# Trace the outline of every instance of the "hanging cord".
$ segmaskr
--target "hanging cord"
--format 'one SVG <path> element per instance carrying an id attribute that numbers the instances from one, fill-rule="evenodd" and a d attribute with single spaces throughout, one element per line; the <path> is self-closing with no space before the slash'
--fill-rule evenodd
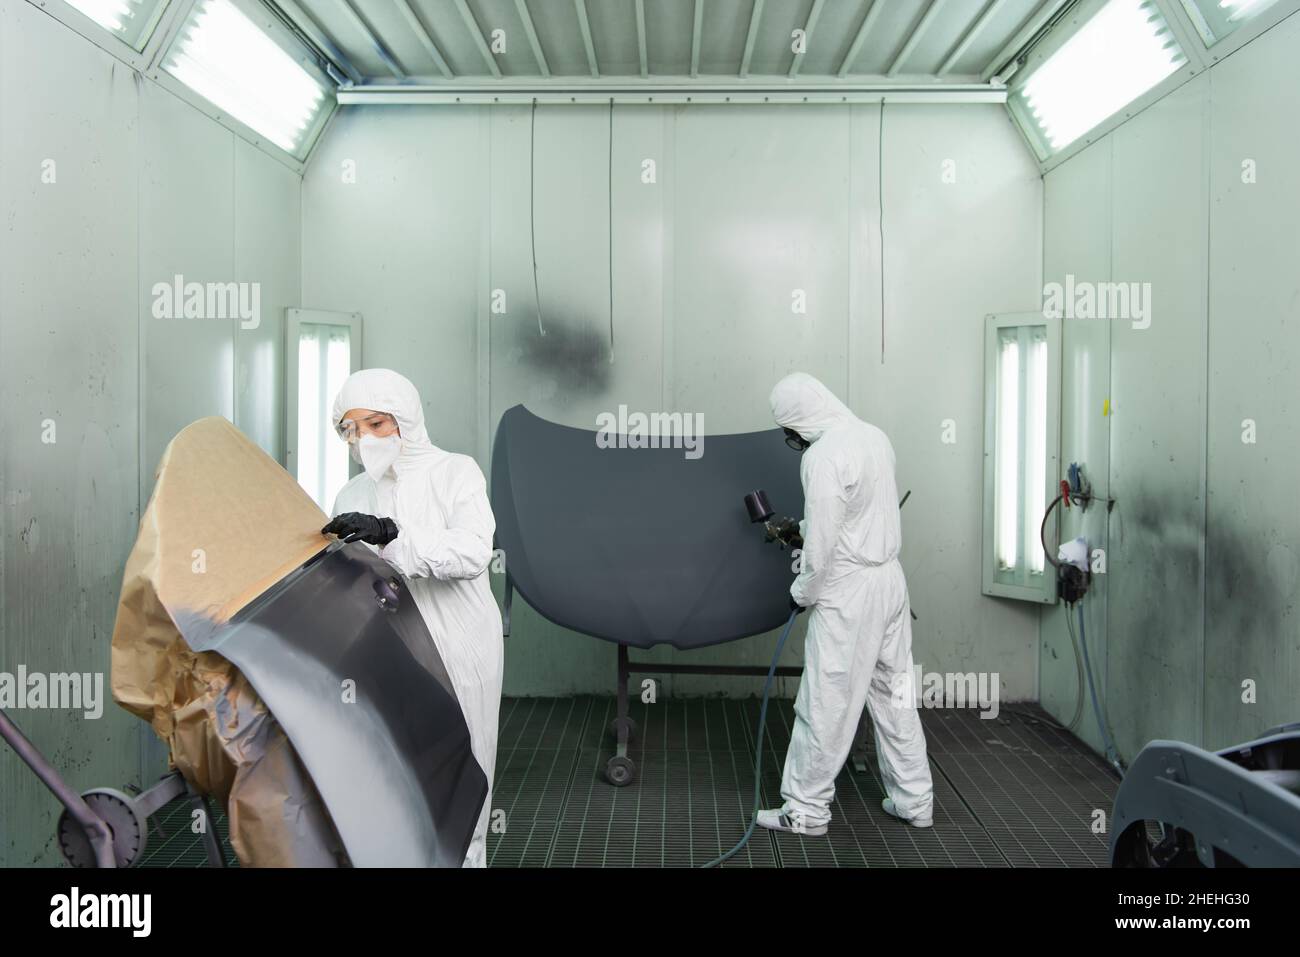
<path id="1" fill-rule="evenodd" d="M 1062 495 L 1058 494 L 1049 505 L 1040 524 L 1040 543 L 1044 551 L 1044 557 L 1054 568 L 1059 569 L 1060 563 L 1052 554 L 1046 543 L 1045 536 L 1046 525 L 1053 511 L 1062 500 Z"/>
<path id="2" fill-rule="evenodd" d="M 614 301 L 613 244 L 613 135 L 614 101 L 611 96 L 609 104 L 608 151 L 608 196 L 607 200 L 608 216 L 608 233 L 607 242 L 609 258 L 608 266 L 609 278 L 609 362 L 614 363 Z"/>
<path id="3" fill-rule="evenodd" d="M 878 144 L 878 202 L 879 206 L 878 231 L 880 269 L 881 343 L 881 363 L 884 364 L 885 350 L 885 258 L 884 235 L 884 177 L 883 164 L 884 160 L 883 137 L 885 101 L 882 96 L 879 109 Z"/>
<path id="4" fill-rule="evenodd" d="M 536 248 L 535 209 L 535 121 L 537 109 L 537 99 L 533 98 L 531 106 L 530 121 L 530 174 L 529 178 L 530 192 L 530 238 L 535 305 L 539 332 L 542 336 L 546 335 L 542 320 L 538 280 L 538 270 Z"/>

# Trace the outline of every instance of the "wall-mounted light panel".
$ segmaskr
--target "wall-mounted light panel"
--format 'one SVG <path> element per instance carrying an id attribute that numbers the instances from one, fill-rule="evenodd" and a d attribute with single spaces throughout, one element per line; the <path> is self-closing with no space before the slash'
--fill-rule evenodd
<path id="1" fill-rule="evenodd" d="M 1278 0 L 1181 0 L 1188 16 L 1207 48 L 1212 48 L 1275 6 Z"/>
<path id="2" fill-rule="evenodd" d="M 128 45 L 136 51 L 143 51 L 154 32 L 169 0 L 64 0 L 67 4 Z"/>
<path id="3" fill-rule="evenodd" d="M 163 57 L 161 70 L 191 92 L 298 162 L 305 159 L 334 105 L 333 84 L 318 64 L 314 54 L 254 0 L 197 0 Z"/>
<path id="4" fill-rule="evenodd" d="M 338 493 L 353 472 L 348 445 L 338 436 L 332 416 L 332 403 L 347 377 L 361 367 L 362 341 L 362 319 L 360 314 L 291 308 L 286 312 L 286 468 L 325 512 L 329 512 Z"/>
<path id="5" fill-rule="evenodd" d="M 989 595 L 1046 603 L 1056 602 L 1056 582 L 1041 545 L 1040 528 L 1059 471 L 1060 347 L 1060 319 L 1038 313 L 993 315 L 986 317 L 985 360 L 983 592 Z"/>
<path id="6" fill-rule="evenodd" d="M 1015 77 L 1008 105 L 1043 161 L 1067 148 L 1173 76 L 1189 61 L 1155 0 L 1094 0 L 1080 5 L 1076 14 L 1061 22 Z"/>

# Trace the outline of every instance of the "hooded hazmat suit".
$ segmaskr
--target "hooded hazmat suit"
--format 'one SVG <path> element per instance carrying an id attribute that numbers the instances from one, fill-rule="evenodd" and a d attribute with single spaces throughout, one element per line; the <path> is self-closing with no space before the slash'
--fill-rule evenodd
<path id="1" fill-rule="evenodd" d="M 912 669 L 910 610 L 904 574 L 898 559 L 901 540 L 894 450 L 883 431 L 859 419 L 816 378 L 796 372 L 777 383 L 770 397 L 774 420 L 811 443 L 800 462 L 805 504 L 800 572 L 790 588 L 793 601 L 810 609 L 805 648 L 805 667 L 795 702 L 795 721 L 782 778 L 783 812 L 812 829 L 828 824 L 835 779 L 847 759 L 865 703 L 873 721 L 882 782 L 900 817 L 920 822 L 932 818 L 933 790 L 923 731 L 911 691 Z"/>
<path id="2" fill-rule="evenodd" d="M 487 776 L 489 790 L 463 866 L 485 867 L 485 839 L 490 814 L 503 668 L 502 620 L 487 577 L 495 528 L 482 471 L 472 458 L 435 448 L 426 432 L 421 399 L 411 381 L 390 370 L 372 369 L 356 372 L 346 380 L 332 406 L 335 424 L 348 410 L 360 408 L 393 414 L 400 432 L 400 454 L 376 481 L 363 472 L 342 487 L 332 513 L 357 512 L 395 520 L 399 535 L 377 551 L 402 574 L 452 681 L 470 733 L 472 753 Z"/>

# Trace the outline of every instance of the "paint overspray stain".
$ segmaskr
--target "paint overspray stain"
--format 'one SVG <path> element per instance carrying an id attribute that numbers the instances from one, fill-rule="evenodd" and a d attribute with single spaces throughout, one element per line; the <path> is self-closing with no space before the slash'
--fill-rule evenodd
<path id="1" fill-rule="evenodd" d="M 1236 689 L 1241 679 L 1260 675 L 1240 674 L 1273 657 L 1294 609 L 1300 570 L 1294 551 L 1284 543 L 1270 545 L 1263 533 L 1255 537 L 1211 510 L 1208 520 L 1202 498 L 1140 486 L 1136 492 L 1119 498 L 1113 519 L 1108 648 L 1113 685 L 1111 718 L 1117 734 L 1128 737 L 1130 750 L 1157 736 L 1198 740 L 1204 704 L 1224 702 L 1219 684 Z"/>
<path id="2" fill-rule="evenodd" d="M 216 621 L 211 615 L 205 612 L 186 609 L 168 609 L 168 613 L 191 650 L 198 652 L 213 650 L 229 623 Z"/>
<path id="3" fill-rule="evenodd" d="M 29 554 L 34 554 L 39 546 L 40 540 L 40 533 L 39 526 L 35 517 L 32 517 L 26 526 L 20 532 L 20 538 L 27 550 Z"/>
<path id="4" fill-rule="evenodd" d="M 610 347 L 608 330 L 548 317 L 543 320 L 544 335 L 535 327 L 525 333 L 519 345 L 518 357 L 538 378 L 546 381 L 548 394 L 544 398 L 554 398 L 563 394 L 596 395 L 605 393 L 609 388 L 613 365 L 610 360 Z"/>

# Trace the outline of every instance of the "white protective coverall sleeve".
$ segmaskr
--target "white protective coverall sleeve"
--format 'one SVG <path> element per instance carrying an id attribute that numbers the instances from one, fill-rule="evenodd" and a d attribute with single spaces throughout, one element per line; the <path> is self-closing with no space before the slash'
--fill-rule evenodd
<path id="1" fill-rule="evenodd" d="M 441 580 L 477 578 L 487 570 L 491 558 L 495 522 L 490 508 L 485 481 L 480 471 L 475 468 L 460 468 L 449 493 L 450 502 L 447 527 L 440 528 L 411 524 L 399 527 L 399 537 L 381 549 L 380 554 L 406 576 Z"/>
<path id="2" fill-rule="evenodd" d="M 819 458 L 805 457 L 801 464 L 801 478 L 805 493 L 804 544 L 799 557 L 799 573 L 791 587 L 791 595 L 800 606 L 809 607 L 815 605 L 827 583 L 827 573 L 831 570 L 838 532 L 844 517 L 846 506 L 844 490 L 835 471 L 835 463 Z"/>
<path id="3" fill-rule="evenodd" d="M 932 816 L 933 790 L 922 727 L 911 688 L 912 670 L 910 609 L 905 578 L 899 561 L 900 529 L 893 449 L 884 433 L 854 416 L 821 382 L 799 372 L 784 378 L 772 392 L 771 403 L 776 424 L 797 431 L 810 445 L 800 466 L 805 496 L 804 545 L 799 574 L 791 588 L 792 598 L 809 609 L 804 669 L 795 704 L 795 720 L 782 777 L 783 812 L 811 827 L 829 823 L 836 779 L 849 754 L 864 706 L 872 716 L 882 780 L 887 794 L 904 817 L 922 819 Z"/>
<path id="4" fill-rule="evenodd" d="M 486 834 L 491 811 L 503 666 L 502 620 L 487 577 L 495 527 L 482 472 L 474 459 L 437 448 L 428 440 L 419 393 L 407 379 L 390 370 L 374 369 L 354 373 L 345 382 L 334 404 L 334 419 L 337 423 L 347 411 L 358 408 L 391 413 L 398 422 L 402 450 L 392 467 L 375 481 L 363 472 L 346 484 L 335 502 L 334 513 L 357 511 L 394 519 L 400 535 L 379 551 L 403 576 L 451 680 L 469 731 L 473 755 L 487 776 L 489 789 L 465 861 L 465 866 L 486 866 Z"/>

